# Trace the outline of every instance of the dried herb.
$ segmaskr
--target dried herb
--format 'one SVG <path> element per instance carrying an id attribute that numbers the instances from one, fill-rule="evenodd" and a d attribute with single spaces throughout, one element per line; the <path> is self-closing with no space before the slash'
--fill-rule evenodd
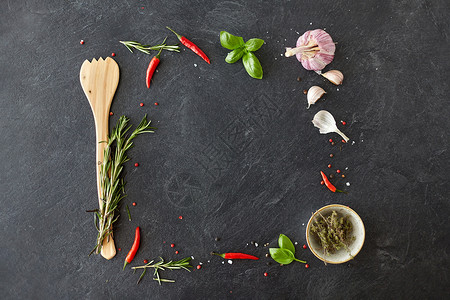
<path id="1" fill-rule="evenodd" d="M 104 159 L 100 169 L 101 185 L 101 197 L 102 201 L 99 210 L 94 212 L 94 221 L 98 232 L 96 244 L 90 254 L 95 253 L 100 253 L 104 239 L 109 237 L 112 231 L 112 225 L 119 218 L 115 216 L 115 211 L 117 210 L 119 203 L 126 195 L 124 191 L 125 183 L 121 175 L 124 163 L 129 160 L 126 154 L 127 150 L 133 147 L 133 139 L 138 135 L 144 133 L 153 133 L 155 128 L 150 127 L 151 121 L 147 121 L 147 116 L 145 116 L 133 132 L 128 136 L 126 135 L 131 126 L 128 127 L 129 119 L 122 115 L 111 133 L 109 140 L 104 142 L 107 144 L 104 150 Z"/>
<path id="2" fill-rule="evenodd" d="M 319 211 L 320 218 L 316 218 L 311 226 L 311 230 L 315 235 L 324 251 L 324 254 L 329 255 L 344 247 L 350 254 L 350 251 L 348 248 L 349 244 L 356 238 L 351 235 L 353 229 L 352 224 L 348 219 L 348 217 L 339 217 L 336 211 L 333 211 L 331 215 L 324 217 Z"/>
<path id="3" fill-rule="evenodd" d="M 137 284 L 139 284 L 146 272 L 148 268 L 154 268 L 154 276 L 153 280 L 159 281 L 160 286 L 162 282 L 171 282 L 171 283 L 175 282 L 174 280 L 164 279 L 161 278 L 158 271 L 168 269 L 174 270 L 179 269 L 184 269 L 190 272 L 189 268 L 193 267 L 190 264 L 191 257 L 187 257 L 179 261 L 174 261 L 176 262 L 170 261 L 165 263 L 163 258 L 160 257 L 161 260 L 157 263 L 153 264 L 154 260 L 142 266 L 134 267 L 131 268 L 135 271 L 137 269 L 143 269 L 143 272 L 138 279 Z"/>

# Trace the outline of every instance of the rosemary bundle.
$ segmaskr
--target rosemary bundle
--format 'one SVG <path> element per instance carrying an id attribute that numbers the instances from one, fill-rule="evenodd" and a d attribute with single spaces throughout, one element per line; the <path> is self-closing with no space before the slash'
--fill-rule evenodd
<path id="1" fill-rule="evenodd" d="M 337 213 L 334 210 L 330 216 L 324 217 L 320 212 L 319 214 L 321 218 L 319 220 L 315 219 L 313 224 L 311 226 L 311 230 L 316 236 L 323 249 L 325 255 L 329 255 L 342 248 L 346 249 L 350 253 L 348 246 L 355 238 L 354 236 L 351 236 L 352 229 L 352 224 L 347 217 L 341 217 L 339 218 Z"/>
<path id="2" fill-rule="evenodd" d="M 151 263 L 155 262 L 153 260 L 143 266 L 133 267 L 131 268 L 135 271 L 138 269 L 143 269 L 143 271 L 137 282 L 138 285 L 146 273 L 147 268 L 154 268 L 154 276 L 153 280 L 158 281 L 161 286 L 161 282 L 171 282 L 171 283 L 175 282 L 174 280 L 164 279 L 161 278 L 158 271 L 168 269 L 172 270 L 179 269 L 184 269 L 190 272 L 189 268 L 193 267 L 189 263 L 192 257 L 187 257 L 179 261 L 174 261 L 176 262 L 170 261 L 165 263 L 163 258 L 160 257 L 160 261 L 154 264 Z"/>
<path id="3" fill-rule="evenodd" d="M 115 213 L 121 200 L 126 196 L 124 189 L 125 183 L 121 175 L 124 163 L 129 160 L 126 154 L 127 150 L 133 147 L 133 139 L 138 135 L 144 133 L 153 133 L 155 128 L 150 127 L 151 121 L 147 121 L 147 115 L 145 115 L 141 122 L 129 136 L 126 135 L 131 126 L 128 126 L 129 119 L 124 116 L 120 117 L 108 140 L 103 143 L 107 143 L 104 153 L 104 159 L 100 169 L 101 184 L 100 182 L 101 205 L 99 209 L 94 211 L 94 221 L 98 233 L 95 247 L 90 254 L 95 253 L 100 253 L 104 239 L 109 237 L 112 232 L 112 226 L 118 218 Z"/>

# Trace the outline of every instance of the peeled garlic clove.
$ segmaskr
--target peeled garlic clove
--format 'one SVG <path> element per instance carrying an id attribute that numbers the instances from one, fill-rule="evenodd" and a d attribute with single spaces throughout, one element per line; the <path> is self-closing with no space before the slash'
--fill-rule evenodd
<path id="1" fill-rule="evenodd" d="M 307 107 L 309 110 L 310 105 L 315 103 L 316 102 L 325 94 L 326 94 L 325 90 L 318 86 L 313 86 L 308 90 L 307 95 L 308 107 Z"/>
<path id="2" fill-rule="evenodd" d="M 331 82 L 336 85 L 341 85 L 343 81 L 344 78 L 343 73 L 337 70 L 331 70 L 329 71 L 321 74 L 321 75 L 328 79 Z"/>
<path id="3" fill-rule="evenodd" d="M 297 41 L 296 48 L 286 48 L 285 56 L 288 57 L 295 55 L 305 69 L 317 71 L 322 70 L 327 64 L 331 63 L 334 57 L 335 45 L 330 35 L 322 29 L 317 29 L 315 30 L 305 32 Z"/>
<path id="4" fill-rule="evenodd" d="M 325 110 L 322 110 L 315 114 L 313 118 L 312 123 L 313 123 L 315 127 L 319 128 L 319 132 L 322 134 L 325 134 L 334 132 L 339 134 L 345 141 L 346 142 L 348 142 L 349 138 L 337 128 L 336 122 L 332 114 Z"/>

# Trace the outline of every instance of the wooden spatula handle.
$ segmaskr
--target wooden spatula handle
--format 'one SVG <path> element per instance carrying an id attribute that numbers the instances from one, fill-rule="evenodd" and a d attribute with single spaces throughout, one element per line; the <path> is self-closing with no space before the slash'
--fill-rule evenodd
<path id="1" fill-rule="evenodd" d="M 106 146 L 106 142 L 108 138 L 108 134 L 109 128 L 108 124 L 109 112 L 109 107 L 104 107 L 102 113 L 97 114 L 97 118 L 95 119 L 96 135 L 96 150 L 97 172 L 97 187 L 99 203 L 99 207 L 103 206 L 102 205 L 102 199 L 101 201 L 102 194 L 100 172 L 102 163 L 104 159 L 109 159 L 104 157 L 104 151 Z M 116 254 L 116 251 L 112 233 L 106 238 L 104 239 L 101 251 L 101 254 L 104 258 L 109 259 L 113 258 Z"/>

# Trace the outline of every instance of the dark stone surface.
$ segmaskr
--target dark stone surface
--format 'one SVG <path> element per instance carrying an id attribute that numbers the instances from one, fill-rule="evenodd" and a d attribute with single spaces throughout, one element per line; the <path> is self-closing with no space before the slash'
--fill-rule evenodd
<path id="1" fill-rule="evenodd" d="M 336 1 L 89 1 L 2 1 L 0 5 L 0 99 L 2 116 L 0 120 L 0 234 L 2 241 L 0 261 L 2 299 L 121 299 L 296 298 L 365 298 L 442 299 L 449 294 L 450 213 L 448 176 L 449 148 L 449 1 L 443 1 Z M 121 71 L 120 83 L 112 107 L 111 125 L 124 113 L 136 125 L 146 112 L 158 128 L 154 135 L 140 136 L 129 155 L 133 160 L 126 165 L 127 197 L 123 203 L 130 205 L 133 221 L 126 220 L 124 206 L 115 229 L 116 246 L 123 249 L 111 262 L 88 254 L 93 246 L 96 234 L 91 215 L 84 212 L 97 206 L 95 175 L 95 134 L 92 114 L 79 82 L 79 70 L 83 60 L 107 56 L 114 52 Z M 366 225 L 366 242 L 360 254 L 348 264 L 326 266 L 300 246 L 305 243 L 305 225 L 313 211 L 332 202 L 348 205 L 358 212 Z M 311 72 L 304 70 L 294 58 L 283 58 L 284 48 L 295 44 L 299 32 L 324 27 L 338 43 L 335 60 L 327 69 L 340 69 L 345 75 L 344 85 L 338 88 Z M 120 270 L 137 224 L 142 228 L 142 245 L 132 265 L 160 256 L 171 259 L 194 255 L 193 265 L 203 262 L 202 270 L 165 272 L 161 275 L 177 281 L 160 287 L 149 276 L 137 287 L 138 274 Z M 151 88 L 145 88 L 144 75 L 150 56 L 140 53 L 131 54 L 118 40 L 136 40 L 155 45 L 168 35 L 168 43 L 176 43 L 175 37 L 164 28 L 167 24 L 197 43 L 211 58 L 210 66 L 188 50 L 177 54 L 165 52 Z M 217 40 L 220 29 L 248 38 L 259 37 L 267 42 L 257 53 L 264 70 L 264 80 L 251 79 L 240 62 L 230 66 L 223 61 L 227 52 Z M 309 270 L 299 263 L 283 267 L 267 264 L 265 242 L 275 245 L 279 233 L 284 233 L 299 243 L 297 256 L 310 262 Z M 340 139 L 334 135 L 320 135 L 310 122 L 314 113 L 323 108 L 348 124 L 340 127 L 356 144 L 331 147 L 328 138 Z M 347 176 L 334 182 L 350 194 L 333 194 L 320 185 L 320 174 L 330 162 Z M 210 251 L 241 251 L 260 256 L 261 261 L 236 261 L 231 265 L 209 255 Z M 308 111 L 302 90 L 320 84 L 329 94 Z M 177 256 L 169 244 L 176 242 Z M 260 247 L 249 244 L 253 239 Z"/>

